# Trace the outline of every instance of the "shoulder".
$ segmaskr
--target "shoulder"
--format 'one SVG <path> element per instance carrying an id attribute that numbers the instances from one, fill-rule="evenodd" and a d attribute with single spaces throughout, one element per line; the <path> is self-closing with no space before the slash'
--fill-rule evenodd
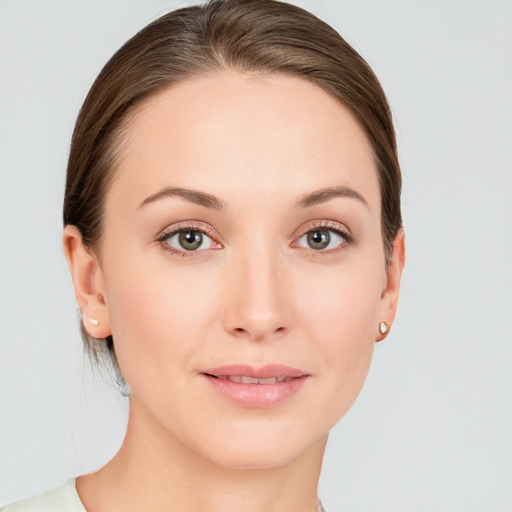
<path id="1" fill-rule="evenodd" d="M 86 512 L 76 491 L 75 482 L 76 479 L 71 479 L 61 486 L 57 488 L 44 493 L 4 507 L 0 509 L 0 512 Z"/>

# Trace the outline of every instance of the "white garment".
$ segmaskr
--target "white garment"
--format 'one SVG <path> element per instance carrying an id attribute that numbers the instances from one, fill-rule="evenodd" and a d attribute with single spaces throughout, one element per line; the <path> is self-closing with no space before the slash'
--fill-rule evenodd
<path id="1" fill-rule="evenodd" d="M 4 507 L 0 509 L 0 512 L 87 512 L 79 498 L 76 488 L 76 479 L 73 478 L 57 488 L 44 493 Z M 325 509 L 319 500 L 319 512 L 325 512 Z"/>
<path id="2" fill-rule="evenodd" d="M 73 478 L 57 488 L 44 493 L 1 508 L 0 512 L 86 512 L 86 510 L 81 502 L 75 487 L 76 478 Z"/>

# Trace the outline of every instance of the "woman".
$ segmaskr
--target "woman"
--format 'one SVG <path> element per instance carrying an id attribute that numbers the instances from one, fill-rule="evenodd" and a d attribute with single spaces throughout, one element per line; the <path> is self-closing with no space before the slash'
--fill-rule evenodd
<path id="1" fill-rule="evenodd" d="M 405 254 L 400 209 L 400 175 L 390 111 L 380 85 L 364 60 L 331 28 L 300 8 L 268 0 L 215 0 L 205 6 L 182 9 L 158 19 L 125 44 L 106 65 L 90 91 L 77 120 L 69 158 L 64 207 L 64 247 L 82 316 L 85 343 L 94 356 L 106 351 L 130 390 L 130 411 L 126 437 L 117 455 L 99 471 L 68 482 L 61 488 L 5 509 L 10 512 L 29 510 L 157 510 L 318 511 L 317 485 L 328 432 L 352 405 L 366 377 L 375 342 L 386 338 L 395 316 Z"/>

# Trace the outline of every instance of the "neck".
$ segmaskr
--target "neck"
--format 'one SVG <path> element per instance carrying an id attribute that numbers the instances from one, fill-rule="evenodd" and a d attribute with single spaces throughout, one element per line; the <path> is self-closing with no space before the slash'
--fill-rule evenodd
<path id="1" fill-rule="evenodd" d="M 236 510 L 240 512 L 251 512 L 293 510 L 297 512 L 317 512 L 317 489 L 326 437 L 319 440 L 294 459 L 276 467 L 254 468 L 235 468 L 222 466 L 200 455 L 157 425 L 151 417 L 136 407 L 131 407 L 126 437 L 117 455 L 98 472 L 77 479 L 77 490 L 88 512 L 119 511 L 127 512 L 145 510 L 160 512 L 175 510 L 194 512 Z"/>

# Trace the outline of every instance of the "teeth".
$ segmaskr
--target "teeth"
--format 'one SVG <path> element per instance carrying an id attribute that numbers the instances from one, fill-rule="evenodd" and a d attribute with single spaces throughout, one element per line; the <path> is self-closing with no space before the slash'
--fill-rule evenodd
<path id="1" fill-rule="evenodd" d="M 241 376 L 241 383 L 246 384 L 258 384 L 259 380 L 259 379 L 252 377 Z"/>
<path id="2" fill-rule="evenodd" d="M 279 383 L 290 380 L 292 379 L 282 376 L 273 377 L 267 378 L 263 378 L 259 379 L 254 377 L 246 376 L 241 376 L 235 375 L 237 376 L 218 376 L 219 379 L 224 380 L 228 380 L 235 383 L 250 384 L 272 384 Z"/>
<path id="3" fill-rule="evenodd" d="M 277 378 L 275 377 L 272 378 L 258 379 L 260 384 L 274 384 L 277 382 Z"/>

